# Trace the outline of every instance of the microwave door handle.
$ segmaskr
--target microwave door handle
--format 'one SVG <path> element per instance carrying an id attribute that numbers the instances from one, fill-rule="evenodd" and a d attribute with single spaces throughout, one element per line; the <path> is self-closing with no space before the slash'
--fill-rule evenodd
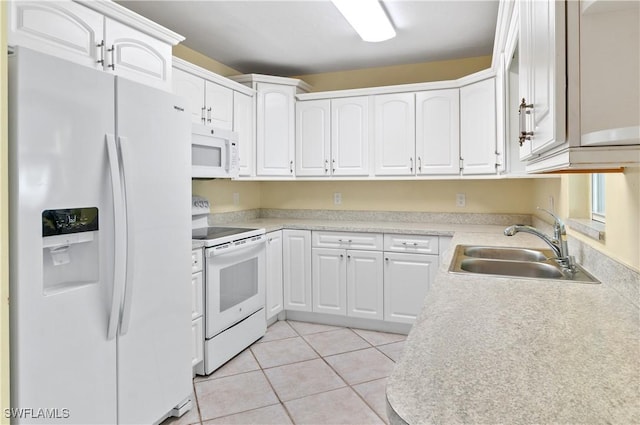
<path id="1" fill-rule="evenodd" d="M 126 268 L 124 258 L 126 250 L 126 228 L 125 207 L 120 178 L 120 164 L 118 158 L 118 152 L 116 142 L 114 135 L 107 134 L 105 138 L 110 172 L 113 202 L 114 226 L 113 232 L 114 238 L 114 265 L 111 306 L 108 320 L 107 339 L 112 340 L 116 335 L 120 314 L 120 307 L 123 288 L 126 277 Z"/>
<path id="2" fill-rule="evenodd" d="M 134 218 L 133 213 L 135 210 L 132 172 L 134 168 L 132 163 L 129 139 L 125 137 L 118 137 L 122 161 L 122 166 L 124 186 L 124 193 L 126 217 L 126 238 L 127 242 L 126 259 L 126 275 L 124 291 L 122 315 L 120 326 L 120 335 L 125 335 L 128 331 L 131 315 L 134 281 L 133 277 L 135 261 L 135 247 Z"/>
<path id="3" fill-rule="evenodd" d="M 228 139 L 225 140 L 226 152 L 225 171 L 228 172 L 230 171 L 231 151 L 231 141 Z"/>

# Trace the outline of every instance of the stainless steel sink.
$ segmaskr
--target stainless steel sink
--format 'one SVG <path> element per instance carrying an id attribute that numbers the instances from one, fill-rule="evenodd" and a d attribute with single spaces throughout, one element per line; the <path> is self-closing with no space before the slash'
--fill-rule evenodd
<path id="1" fill-rule="evenodd" d="M 552 250 L 538 250 L 523 248 L 493 247 L 481 246 L 472 246 L 464 248 L 464 255 L 469 257 L 507 260 L 522 261 L 545 261 L 549 258 L 554 256 Z"/>
<path id="2" fill-rule="evenodd" d="M 524 277 L 537 278 L 547 278 L 562 279 L 565 275 L 555 266 L 547 263 L 535 262 L 492 260 L 471 258 L 462 260 L 460 268 L 465 271 L 476 273 L 498 275 L 503 275 Z"/>
<path id="3" fill-rule="evenodd" d="M 575 273 L 565 270 L 555 261 L 552 250 L 541 249 L 498 247 L 458 245 L 455 250 L 449 272 L 467 274 L 471 273 L 498 276 L 506 276 L 533 279 L 551 279 L 572 281 L 586 283 L 601 283 L 580 266 L 576 265 Z"/>

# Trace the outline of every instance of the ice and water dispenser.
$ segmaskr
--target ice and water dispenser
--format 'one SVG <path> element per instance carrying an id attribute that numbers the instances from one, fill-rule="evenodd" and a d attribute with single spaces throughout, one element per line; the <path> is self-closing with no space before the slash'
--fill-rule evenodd
<path id="1" fill-rule="evenodd" d="M 43 281 L 45 294 L 52 293 L 75 287 L 98 282 L 100 265 L 99 254 L 98 221 L 98 208 L 92 207 L 78 208 L 47 210 L 42 212 L 43 259 Z"/>

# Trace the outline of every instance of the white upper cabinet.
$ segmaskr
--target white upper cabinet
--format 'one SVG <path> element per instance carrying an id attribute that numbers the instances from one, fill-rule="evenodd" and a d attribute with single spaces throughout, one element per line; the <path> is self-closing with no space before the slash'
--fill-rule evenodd
<path id="1" fill-rule="evenodd" d="M 460 122 L 459 89 L 446 89 L 421 92 L 416 93 L 416 175 L 454 175 L 459 173 L 460 145 Z"/>
<path id="2" fill-rule="evenodd" d="M 331 158 L 331 101 L 327 99 L 296 103 L 296 176 L 327 176 L 331 174 L 330 166 Z"/>
<path id="3" fill-rule="evenodd" d="M 308 92 L 311 87 L 302 81 L 297 79 L 256 74 L 247 74 L 229 77 L 232 80 L 251 88 L 256 91 L 255 112 L 255 176 L 260 177 L 294 177 L 296 169 L 295 144 L 296 132 L 295 128 L 296 114 L 295 110 L 296 94 Z"/>
<path id="4" fill-rule="evenodd" d="M 104 20 L 104 15 L 74 2 L 42 2 L 12 1 L 7 3 L 8 9 L 8 45 L 21 45 L 48 53 L 86 66 L 103 69 L 103 65 L 99 62 L 102 58 L 103 50 L 98 46 L 103 42 Z"/>
<path id="5" fill-rule="evenodd" d="M 296 176 L 369 176 L 369 125 L 368 114 L 369 97 L 364 97 L 325 99 L 302 101 L 296 102 Z"/>
<path id="6" fill-rule="evenodd" d="M 257 145 L 257 176 L 294 176 L 295 122 L 295 115 L 294 110 L 296 90 L 294 86 L 266 83 L 257 83 L 257 115 L 256 119 L 257 131 L 256 141 Z"/>
<path id="7" fill-rule="evenodd" d="M 202 78 L 174 67 L 172 78 L 173 92 L 187 100 L 190 114 L 193 122 L 203 124 L 205 123 L 205 115 L 204 111 L 205 107 L 204 95 L 205 91 L 205 80 Z"/>
<path id="8" fill-rule="evenodd" d="M 158 87 L 171 88 L 171 59 L 172 49 L 170 45 L 145 34 L 110 18 L 105 18 L 106 65 L 117 75 L 142 83 L 154 81 Z"/>
<path id="9" fill-rule="evenodd" d="M 254 114 L 255 106 L 253 97 L 249 95 L 234 91 L 233 94 L 233 131 L 238 132 L 239 150 L 239 176 L 248 177 L 255 175 L 255 147 Z"/>
<path id="10" fill-rule="evenodd" d="M 369 161 L 370 144 L 369 135 L 369 97 L 365 96 L 351 97 L 331 99 L 331 150 L 332 154 L 331 163 L 331 168 L 333 176 L 368 176 L 370 172 Z"/>
<path id="11" fill-rule="evenodd" d="M 580 76 L 581 146 L 614 145 L 640 145 L 640 1 L 601 1 L 583 1 L 580 13 Z M 603 76 L 610 77 L 603 84 Z"/>
<path id="12" fill-rule="evenodd" d="M 14 46 L 24 46 L 66 59 L 83 65 L 102 70 L 145 84 L 171 91 L 172 47 L 184 38 L 150 21 L 144 21 L 136 14 L 115 3 L 109 2 L 89 2 L 82 4 L 70 1 L 35 2 L 19 0 L 8 2 L 8 44 Z"/>
<path id="13" fill-rule="evenodd" d="M 519 71 L 520 87 L 521 110 L 524 115 L 520 129 L 524 142 L 520 151 L 521 160 L 564 143 L 566 135 L 566 122 L 565 117 L 566 109 L 565 80 L 566 76 L 565 23 L 565 2 L 552 0 L 524 0 L 519 2 L 520 30 L 519 48 L 520 62 Z"/>
<path id="14" fill-rule="evenodd" d="M 383 176 L 388 175 L 413 175 L 415 163 L 415 100 L 414 93 L 399 93 L 395 94 L 379 95 L 374 96 L 374 118 L 375 174 Z"/>
<path id="15" fill-rule="evenodd" d="M 233 130 L 233 90 L 210 81 L 205 81 L 205 114 L 206 124 L 213 127 Z"/>
<path id="16" fill-rule="evenodd" d="M 465 86 L 460 89 L 460 150 L 462 174 L 494 174 L 496 170 L 496 145 L 497 141 L 496 118 L 495 79 L 492 78 Z"/>
<path id="17" fill-rule="evenodd" d="M 192 122 L 229 130 L 233 130 L 233 90 L 201 77 L 185 71 L 175 68 L 172 76 L 173 92 L 187 99 L 189 106 L 192 119 Z"/>

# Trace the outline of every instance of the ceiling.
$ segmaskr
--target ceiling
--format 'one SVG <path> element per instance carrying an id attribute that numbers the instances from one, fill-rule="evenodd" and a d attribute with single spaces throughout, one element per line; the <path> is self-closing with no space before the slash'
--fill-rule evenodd
<path id="1" fill-rule="evenodd" d="M 118 3 L 186 37 L 184 45 L 243 73 L 257 73 L 288 76 L 455 59 L 492 54 L 499 0 L 384 0 L 383 5 L 396 29 L 397 36 L 390 40 L 378 43 L 364 43 L 329 0 L 254 1 L 244 0 L 225 1 L 217 0 L 202 1 L 174 0 L 151 1 L 127 0 Z"/>

